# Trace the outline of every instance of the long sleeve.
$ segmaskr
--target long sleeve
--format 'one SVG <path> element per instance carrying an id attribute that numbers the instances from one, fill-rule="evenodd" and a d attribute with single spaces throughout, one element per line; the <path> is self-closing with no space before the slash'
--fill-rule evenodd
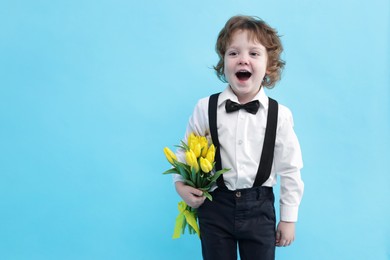
<path id="1" fill-rule="evenodd" d="M 304 189 L 304 184 L 301 178 L 300 170 L 303 166 L 300 146 L 296 135 L 293 129 L 293 120 L 291 112 L 285 106 L 280 106 L 280 111 L 281 115 L 277 133 L 274 158 L 274 169 L 276 174 L 280 176 L 280 219 L 283 221 L 296 222 L 298 218 L 298 208 L 301 201 Z"/>
<path id="2" fill-rule="evenodd" d="M 210 142 L 210 137 L 208 117 L 208 105 L 209 97 L 199 100 L 194 109 L 193 113 L 190 118 L 187 126 L 186 133 L 183 140 L 187 144 L 187 139 L 190 133 L 194 133 L 196 135 L 201 136 L 205 136 Z M 179 148 L 176 153 L 179 161 L 184 162 L 185 158 L 184 152 Z M 173 182 L 179 181 L 183 181 L 183 178 L 177 174 L 173 174 Z"/>

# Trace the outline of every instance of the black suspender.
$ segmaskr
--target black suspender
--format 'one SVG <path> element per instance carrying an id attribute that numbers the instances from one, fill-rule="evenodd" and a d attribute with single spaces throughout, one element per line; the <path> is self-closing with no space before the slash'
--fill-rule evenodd
<path id="1" fill-rule="evenodd" d="M 267 122 L 264 141 L 259 167 L 253 187 L 257 187 L 262 185 L 270 176 L 274 156 L 274 152 L 276 136 L 277 125 L 278 113 L 278 105 L 277 101 L 273 100 L 274 99 L 269 98 L 269 105 L 267 118 Z"/>
<path id="2" fill-rule="evenodd" d="M 220 146 L 217 129 L 217 110 L 218 98 L 220 93 L 216 93 L 216 94 L 211 95 L 209 101 L 209 110 L 208 108 L 209 122 L 210 132 L 212 140 L 213 143 L 216 148 L 215 159 L 216 164 L 215 165 L 216 171 L 218 171 L 222 169 L 220 150 Z M 222 174 L 217 180 L 217 184 L 219 188 L 227 189 L 223 179 L 223 178 Z"/>
<path id="3" fill-rule="evenodd" d="M 277 127 L 278 109 L 278 102 L 270 98 L 269 99 L 269 105 L 267 118 L 267 122 L 262 153 L 260 160 L 258 171 L 254 182 L 253 187 L 261 186 L 270 176 L 273 161 Z M 218 98 L 220 93 L 210 95 L 208 112 L 209 118 L 209 122 L 210 132 L 213 143 L 216 148 L 215 160 L 216 164 L 216 169 L 217 171 L 222 169 L 221 159 L 220 152 L 220 145 L 218 137 L 217 124 L 217 110 Z M 227 189 L 223 179 L 223 174 L 218 178 L 217 183 L 218 187 L 223 189 Z"/>

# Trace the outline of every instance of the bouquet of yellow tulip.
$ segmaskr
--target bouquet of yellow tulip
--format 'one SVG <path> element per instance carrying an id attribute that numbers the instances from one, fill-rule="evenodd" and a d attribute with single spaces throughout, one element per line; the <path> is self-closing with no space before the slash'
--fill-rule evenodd
<path id="1" fill-rule="evenodd" d="M 162 174 L 180 174 L 183 178 L 186 184 L 192 187 L 202 190 L 205 197 L 211 201 L 212 201 L 212 197 L 209 192 L 209 191 L 220 175 L 229 170 L 230 169 L 223 169 L 212 174 L 211 173 L 215 165 L 215 153 L 216 149 L 212 143 L 209 147 L 206 137 L 202 136 L 197 136 L 191 133 L 188 138 L 187 144 L 181 141 L 181 145 L 176 146 L 185 151 L 185 159 L 186 163 L 179 162 L 175 154 L 167 147 L 164 148 L 164 152 L 167 159 L 173 167 Z M 178 207 L 180 213 L 177 218 L 173 236 L 173 238 L 179 238 L 181 233 L 183 235 L 187 226 L 190 234 L 196 233 L 200 236 L 197 220 L 197 215 L 196 210 L 187 205 L 184 201 L 180 201 Z"/>

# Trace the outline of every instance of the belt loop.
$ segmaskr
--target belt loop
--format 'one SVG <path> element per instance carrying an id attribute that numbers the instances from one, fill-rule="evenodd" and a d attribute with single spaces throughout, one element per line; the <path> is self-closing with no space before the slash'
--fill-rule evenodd
<path id="1" fill-rule="evenodd" d="M 260 194 L 260 188 L 258 187 L 256 187 L 257 196 L 256 200 L 259 200 Z"/>

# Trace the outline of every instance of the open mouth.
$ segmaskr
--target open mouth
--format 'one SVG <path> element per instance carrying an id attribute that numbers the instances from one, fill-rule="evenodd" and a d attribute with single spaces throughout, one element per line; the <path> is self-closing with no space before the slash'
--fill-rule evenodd
<path id="1" fill-rule="evenodd" d="M 246 70 L 242 70 L 237 72 L 235 73 L 237 74 L 235 74 L 240 81 L 244 81 L 249 79 L 251 76 L 253 74 Z"/>

